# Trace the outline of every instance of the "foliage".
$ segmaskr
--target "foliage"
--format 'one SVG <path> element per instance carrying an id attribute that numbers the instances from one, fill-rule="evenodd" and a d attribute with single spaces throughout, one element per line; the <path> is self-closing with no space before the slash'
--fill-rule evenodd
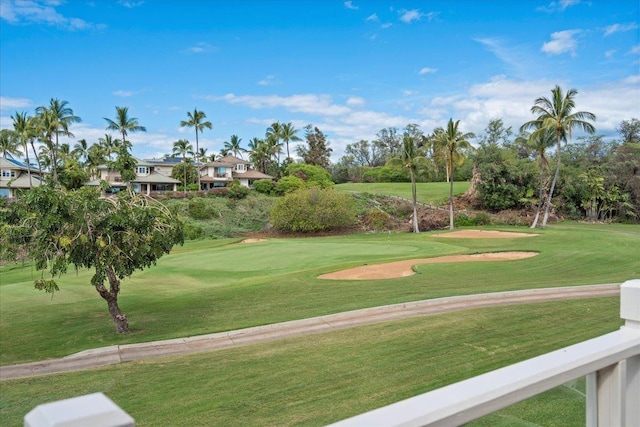
<path id="1" fill-rule="evenodd" d="M 305 138 L 306 146 L 303 144 L 297 146 L 296 149 L 297 154 L 308 164 L 320 166 L 324 168 L 328 167 L 330 163 L 330 157 L 332 150 L 329 146 L 330 145 L 325 136 L 318 127 L 314 127 L 309 123 L 305 128 Z"/>
<path id="2" fill-rule="evenodd" d="M 272 226 L 278 230 L 289 232 L 313 232 L 334 230 L 352 226 L 355 222 L 355 208 L 353 200 L 350 196 L 332 189 L 322 189 L 315 186 L 294 191 L 285 195 L 274 204 L 270 214 Z"/>
<path id="3" fill-rule="evenodd" d="M 295 176 L 286 176 L 279 179 L 275 186 L 274 191 L 275 194 L 281 196 L 305 187 L 306 186 L 305 182 L 302 178 Z"/>
<path id="4" fill-rule="evenodd" d="M 59 181 L 63 187 L 69 190 L 82 188 L 81 187 L 90 179 L 84 168 L 80 165 L 78 161 L 74 159 L 70 159 L 64 163 L 59 171 Z"/>
<path id="5" fill-rule="evenodd" d="M 173 166 L 171 174 L 172 178 L 180 180 L 182 182 L 186 180 L 187 185 L 197 183 L 197 179 L 198 173 L 197 169 L 193 163 L 189 162 L 181 162 L 183 163 L 178 163 Z M 184 188 L 184 186 L 181 187 Z"/>
<path id="6" fill-rule="evenodd" d="M 390 164 L 385 166 L 370 168 L 363 168 L 363 172 L 361 182 L 411 182 L 410 174 L 408 169 L 397 165 Z M 416 179 L 419 181 L 421 176 L 424 176 L 422 169 L 417 171 Z"/>
<path id="7" fill-rule="evenodd" d="M 258 180 L 253 183 L 253 189 L 258 192 L 264 194 L 268 195 L 273 194 L 273 193 L 275 189 L 275 185 L 271 179 L 260 179 L 262 180 Z"/>
<path id="8" fill-rule="evenodd" d="M 293 163 L 287 166 L 286 173 L 290 176 L 295 176 L 305 181 L 306 186 L 318 186 L 322 188 L 328 188 L 333 186 L 334 184 L 328 171 L 322 167 L 314 165 L 302 163 Z"/>
<path id="9" fill-rule="evenodd" d="M 229 198 L 238 200 L 247 197 L 251 190 L 247 187 L 241 185 L 239 181 L 235 180 L 227 186 L 227 190 L 226 194 Z"/>
<path id="10" fill-rule="evenodd" d="M 94 268 L 94 273 L 90 281 L 102 298 L 106 300 L 117 331 L 125 333 L 128 329 L 128 321 L 117 305 L 117 301 L 121 280 L 132 275 L 134 271 L 152 266 L 163 254 L 168 253 L 175 244 L 183 242 L 182 223 L 162 205 L 141 195 L 123 192 L 114 198 L 101 198 L 97 189 L 85 187 L 75 191 L 58 190 L 48 186 L 40 186 L 29 191 L 26 195 L 10 205 L 2 240 L 5 246 L 16 245 L 29 253 L 42 276 L 36 282 L 36 287 L 52 292 L 57 287 L 52 279 L 66 273 L 69 265 L 73 265 L 77 268 Z M 45 280 L 44 269 L 53 278 Z M 109 290 L 103 285 L 106 280 L 109 284 Z"/>

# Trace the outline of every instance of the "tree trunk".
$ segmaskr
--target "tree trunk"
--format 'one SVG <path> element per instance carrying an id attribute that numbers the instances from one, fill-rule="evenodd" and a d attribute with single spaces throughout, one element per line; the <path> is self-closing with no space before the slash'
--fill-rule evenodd
<path id="1" fill-rule="evenodd" d="M 114 322 L 115 329 L 117 333 L 121 333 L 128 332 L 129 325 L 127 317 L 119 308 L 117 299 L 119 291 L 120 283 L 112 268 L 107 268 L 107 275 L 110 286 L 108 291 L 103 284 L 96 285 L 96 289 L 100 295 L 108 304 L 108 310 Z"/>
<path id="2" fill-rule="evenodd" d="M 196 133 L 196 155 L 195 164 L 197 172 L 197 177 L 198 191 L 201 191 L 201 187 L 200 170 L 198 165 L 198 161 L 197 157 L 199 156 L 199 149 L 198 130 L 198 126 L 196 123 L 195 127 Z"/>
<path id="3" fill-rule="evenodd" d="M 540 179 L 539 198 L 535 215 L 534 220 L 530 228 L 534 230 L 537 226 L 541 211 L 543 206 L 545 206 L 545 193 L 546 183 L 545 174 L 541 173 Z"/>
<path id="4" fill-rule="evenodd" d="M 412 191 L 413 213 L 413 229 L 414 233 L 420 233 L 419 226 L 418 227 L 417 208 L 417 191 L 415 177 L 413 170 L 410 170 L 411 179 L 412 183 Z"/>
<path id="5" fill-rule="evenodd" d="M 558 156 L 556 170 L 548 194 L 548 196 L 545 202 L 546 202 L 545 210 L 543 220 L 541 226 L 543 230 L 546 226 L 550 211 L 551 201 L 556 184 L 559 176 L 561 161 L 561 141 L 558 136 L 558 142 L 557 151 L 556 155 Z"/>
<path id="6" fill-rule="evenodd" d="M 451 175 L 450 184 L 450 193 L 449 202 L 450 226 L 450 230 L 454 230 L 454 216 L 453 195 L 453 186 L 454 180 L 453 182 L 453 178 Z"/>

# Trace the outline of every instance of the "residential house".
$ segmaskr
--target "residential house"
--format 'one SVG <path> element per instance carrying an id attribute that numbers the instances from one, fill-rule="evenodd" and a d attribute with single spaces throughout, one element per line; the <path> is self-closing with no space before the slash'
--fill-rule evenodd
<path id="1" fill-rule="evenodd" d="M 171 177 L 170 175 L 173 165 L 169 167 L 163 164 L 158 164 L 158 161 L 149 161 L 136 159 L 136 166 L 135 168 L 136 178 L 131 181 L 131 187 L 135 193 L 143 193 L 148 195 L 152 192 L 176 191 L 180 181 Z M 112 187 L 105 192 L 108 194 L 117 192 L 127 187 L 127 185 L 122 179 L 119 172 L 109 169 L 107 165 L 99 165 L 93 180 L 85 184 L 91 186 L 99 186 L 101 181 L 105 181 Z"/>
<path id="2" fill-rule="evenodd" d="M 215 161 L 207 163 L 199 167 L 201 178 L 202 189 L 206 190 L 218 187 L 224 187 L 235 180 L 239 180 L 240 184 L 246 187 L 251 187 L 254 181 L 262 179 L 273 179 L 273 177 L 256 170 L 252 168 L 251 162 L 243 160 L 231 155 L 227 155 Z"/>
<path id="3" fill-rule="evenodd" d="M 0 197 L 4 197 L 11 198 L 16 197 L 19 192 L 23 190 L 27 190 L 34 187 L 40 186 L 43 180 L 38 169 L 13 159 L 7 158 L 0 158 Z M 29 178 L 29 170 L 31 175 L 31 181 Z"/>

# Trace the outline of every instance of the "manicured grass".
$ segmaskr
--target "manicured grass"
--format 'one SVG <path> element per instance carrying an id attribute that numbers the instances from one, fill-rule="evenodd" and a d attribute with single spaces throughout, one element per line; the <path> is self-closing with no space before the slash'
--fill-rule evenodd
<path id="1" fill-rule="evenodd" d="M 615 330 L 620 326 L 618 297 L 610 297 L 480 309 L 416 318 L 201 354 L 128 363 L 87 371 L 3 382 L 0 398 L 0 417 L 5 425 L 21 425 L 23 415 L 40 403 L 101 391 L 134 417 L 138 426 L 311 425 L 323 425 L 437 388 L 503 366 Z M 477 425 L 584 425 L 584 401 L 564 387 L 504 411 Z"/>
<path id="2" fill-rule="evenodd" d="M 411 187 L 411 183 L 348 183 L 336 185 L 335 188 L 344 191 L 353 192 L 357 192 L 398 196 L 410 199 L 412 198 Z M 417 200 L 421 202 L 436 205 L 441 205 L 448 202 L 449 194 L 450 184 L 445 182 L 432 182 L 428 183 L 417 183 Z M 469 182 L 454 182 L 454 195 L 462 195 L 469 187 Z"/>
<path id="3" fill-rule="evenodd" d="M 533 288 L 620 282 L 640 276 L 640 226 L 622 225 L 585 226 L 575 223 L 553 225 L 536 237 L 520 239 L 447 239 L 433 237 L 432 233 L 366 234 L 317 238 L 277 239 L 251 244 L 235 244 L 238 240 L 214 240 L 189 243 L 160 260 L 157 266 L 134 274 L 132 278 L 123 282 L 120 306 L 130 319 L 131 331 L 124 335 L 116 335 L 106 309 L 106 304 L 89 284 L 90 275 L 87 271 L 71 272 L 59 279 L 61 291 L 52 296 L 33 290 L 33 279 L 39 275 L 28 265 L 11 265 L 0 268 L 0 364 L 10 364 L 63 356 L 86 349 L 115 344 L 148 341 L 209 333 L 316 316 L 361 308 L 454 295 Z M 458 253 L 494 252 L 509 250 L 537 251 L 539 256 L 517 261 L 458 264 L 424 264 L 416 267 L 417 275 L 398 279 L 362 281 L 329 281 L 317 279 L 318 274 L 364 264 Z M 500 228 L 525 232 L 530 229 Z"/>

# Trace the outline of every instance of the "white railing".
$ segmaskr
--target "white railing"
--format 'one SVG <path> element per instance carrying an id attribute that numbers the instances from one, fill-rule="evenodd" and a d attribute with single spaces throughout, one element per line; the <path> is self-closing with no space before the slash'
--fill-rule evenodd
<path id="1" fill-rule="evenodd" d="M 583 376 L 587 377 L 586 419 L 588 427 L 606 427 L 617 426 L 635 427 L 640 426 L 640 280 L 630 280 L 620 286 L 620 312 L 625 324 L 617 331 L 472 378 L 420 395 L 335 423 L 331 427 L 382 426 L 408 427 L 419 426 L 458 426 Z"/>

